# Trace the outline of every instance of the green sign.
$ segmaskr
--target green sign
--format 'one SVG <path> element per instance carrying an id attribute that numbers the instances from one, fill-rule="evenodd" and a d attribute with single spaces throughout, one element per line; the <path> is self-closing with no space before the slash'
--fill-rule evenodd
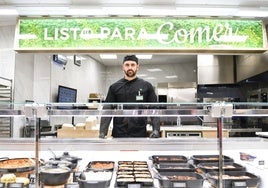
<path id="1" fill-rule="evenodd" d="M 266 46 L 262 21 L 250 20 L 236 20 L 214 19 L 188 19 L 166 18 L 41 18 L 21 18 L 18 22 L 18 28 L 16 32 L 16 50 L 94 50 L 142 50 L 169 50 L 212 49 L 228 50 L 232 49 L 249 50 L 264 49 Z"/>

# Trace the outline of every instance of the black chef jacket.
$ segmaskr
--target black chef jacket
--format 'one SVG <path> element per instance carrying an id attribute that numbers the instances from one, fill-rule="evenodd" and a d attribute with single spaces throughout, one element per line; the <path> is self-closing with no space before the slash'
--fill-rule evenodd
<path id="1" fill-rule="evenodd" d="M 110 103 L 136 103 L 157 102 L 157 97 L 155 93 L 152 85 L 148 82 L 142 79 L 138 78 L 132 79 L 134 80 L 128 81 L 124 77 L 110 86 L 108 92 L 105 102 Z M 147 125 L 147 117 L 114 117 L 113 124 L 112 137 L 147 137 L 146 123 Z M 100 124 L 100 133 L 104 133 L 104 135 L 107 135 L 109 127 L 112 117 L 102 117 Z M 152 117 L 153 130 L 159 130 L 160 128 L 159 118 L 155 117 Z M 135 105 L 126 106 L 124 104 L 124 109 L 128 109 L 139 108 Z M 105 105 L 104 108 L 112 108 L 111 106 Z"/>

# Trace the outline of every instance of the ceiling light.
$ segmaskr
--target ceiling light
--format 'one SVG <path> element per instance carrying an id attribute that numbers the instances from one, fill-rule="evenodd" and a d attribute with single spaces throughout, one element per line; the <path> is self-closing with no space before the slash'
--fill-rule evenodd
<path id="1" fill-rule="evenodd" d="M 18 15 L 18 14 L 17 10 L 11 7 L 6 7 L 8 8 L 3 7 L 5 8 L 0 8 L 0 15 Z"/>
<path id="2" fill-rule="evenodd" d="M 157 79 L 154 77 L 148 77 L 144 79 L 150 80 Z"/>
<path id="3" fill-rule="evenodd" d="M 176 75 L 172 75 L 170 76 L 165 76 L 165 78 L 169 79 L 178 78 L 178 76 Z"/>
<path id="4" fill-rule="evenodd" d="M 230 16 L 234 14 L 234 13 L 238 11 L 239 10 L 235 7 L 176 7 L 176 15 L 187 16 Z"/>
<path id="5" fill-rule="evenodd" d="M 100 54 L 100 58 L 103 59 L 117 59 L 117 55 L 115 54 Z"/>
<path id="6" fill-rule="evenodd" d="M 117 7 L 115 6 L 113 7 L 104 7 L 102 8 L 105 13 L 109 15 L 139 15 L 139 11 L 140 13 L 142 9 L 142 7 L 134 7 L 136 6 L 130 7 L 121 6 Z"/>
<path id="7" fill-rule="evenodd" d="M 139 74 L 136 76 L 141 77 L 146 77 L 148 75 L 146 74 Z"/>
<path id="8" fill-rule="evenodd" d="M 235 16 L 246 17 L 267 17 L 268 15 L 268 11 L 262 8 L 260 9 L 255 9 L 245 8 L 241 8 L 235 15 Z"/>
<path id="9" fill-rule="evenodd" d="M 152 55 L 147 54 L 149 55 L 143 54 L 139 55 L 135 55 L 139 58 L 137 59 L 152 59 Z"/>
<path id="10" fill-rule="evenodd" d="M 68 59 L 72 60 L 74 57 L 73 55 L 68 55 L 67 58 Z"/>
<path id="11" fill-rule="evenodd" d="M 159 68 L 154 68 L 152 69 L 147 69 L 147 71 L 152 72 L 159 72 L 163 70 Z"/>
<path id="12" fill-rule="evenodd" d="M 91 15 L 93 16 L 108 15 L 99 7 L 93 7 L 77 6 L 71 6 L 69 10 L 69 14 L 74 16 L 78 15 L 77 16 L 81 15 L 79 16 L 87 16 Z"/>
<path id="13" fill-rule="evenodd" d="M 17 6 L 16 8 L 18 12 L 20 15 L 37 16 L 37 15 L 42 16 L 42 15 L 59 16 L 67 15 L 69 10 L 69 7 L 65 6 L 54 6 L 56 7 L 48 6 Z"/>

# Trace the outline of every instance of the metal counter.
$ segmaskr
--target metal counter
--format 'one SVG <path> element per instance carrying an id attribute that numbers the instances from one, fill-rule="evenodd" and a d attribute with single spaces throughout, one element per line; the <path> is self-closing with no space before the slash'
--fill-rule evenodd
<path id="1" fill-rule="evenodd" d="M 205 150 L 213 150 L 218 151 L 218 144 L 216 138 L 159 138 L 155 139 L 151 138 L 124 138 L 102 139 L 68 139 L 46 138 L 40 138 L 40 151 L 48 150 L 46 148 L 50 148 L 54 150 L 63 150 L 66 148 L 71 148 L 75 151 L 80 151 L 84 150 L 89 151 L 113 151 L 128 150 L 151 151 L 182 151 Z M 264 138 L 254 137 L 237 138 L 223 138 L 223 151 L 226 149 L 238 150 L 246 148 L 249 149 L 267 149 L 268 139 Z M 22 138 L 20 139 L 0 139 L 0 150 L 17 151 L 35 151 L 35 142 L 34 138 Z"/>

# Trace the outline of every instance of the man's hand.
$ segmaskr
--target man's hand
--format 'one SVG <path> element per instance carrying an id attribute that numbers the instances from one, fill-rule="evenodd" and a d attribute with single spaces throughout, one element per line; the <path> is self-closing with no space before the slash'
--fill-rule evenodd
<path id="1" fill-rule="evenodd" d="M 105 134 L 104 133 L 100 133 L 99 136 L 99 138 L 104 139 L 105 138 Z"/>
<path id="2" fill-rule="evenodd" d="M 150 134 L 150 138 L 159 138 L 160 136 L 160 134 L 158 130 L 152 130 L 154 131 Z"/>

